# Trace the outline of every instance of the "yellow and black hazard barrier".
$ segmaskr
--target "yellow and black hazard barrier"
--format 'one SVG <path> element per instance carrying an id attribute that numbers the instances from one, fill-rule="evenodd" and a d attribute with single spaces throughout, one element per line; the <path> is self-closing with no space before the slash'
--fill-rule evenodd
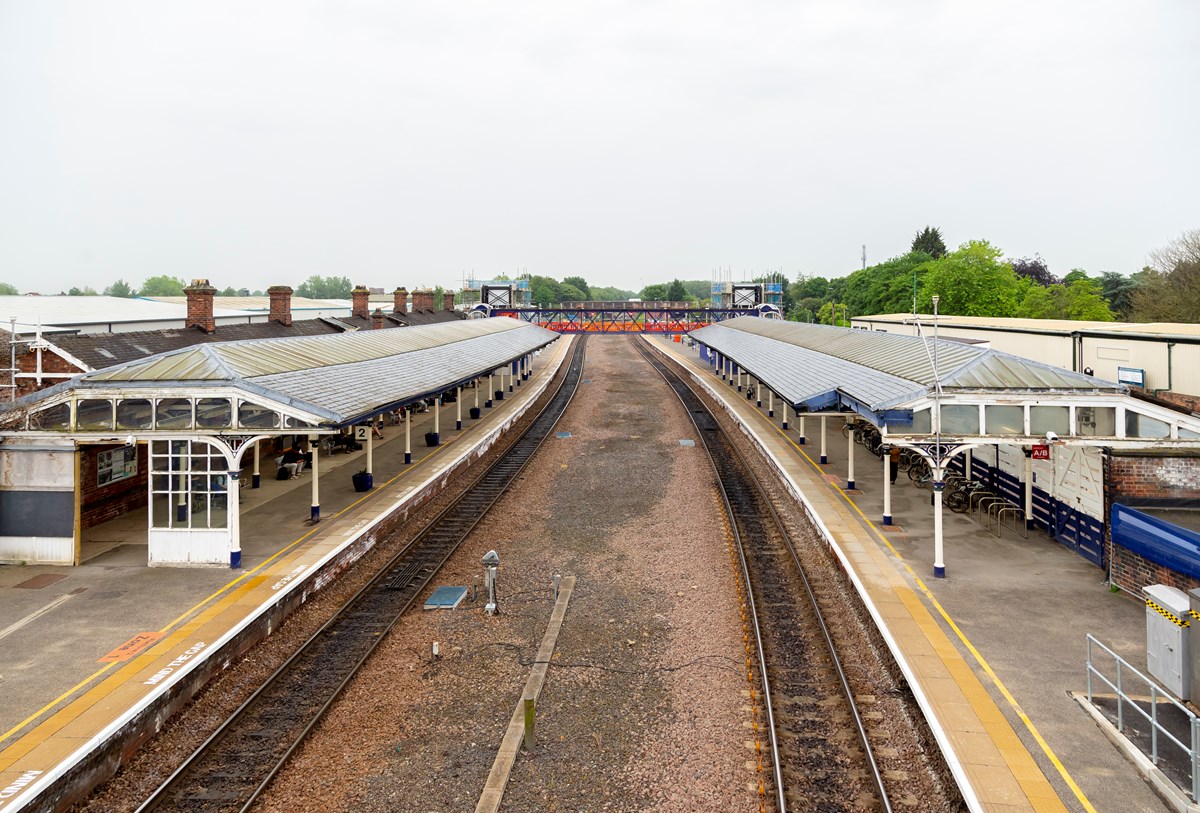
<path id="1" fill-rule="evenodd" d="M 1190 626 L 1190 620 L 1186 620 L 1181 618 L 1152 600 L 1147 599 L 1145 603 L 1148 608 L 1152 609 L 1165 618 L 1169 620 L 1177 626 L 1184 627 Z M 1189 611 L 1189 617 L 1200 619 L 1200 617 L 1193 611 Z"/>

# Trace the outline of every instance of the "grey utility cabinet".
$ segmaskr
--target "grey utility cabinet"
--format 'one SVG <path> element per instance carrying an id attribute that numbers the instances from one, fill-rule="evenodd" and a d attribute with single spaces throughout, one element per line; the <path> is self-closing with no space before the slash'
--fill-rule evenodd
<path id="1" fill-rule="evenodd" d="M 1188 700 L 1190 695 L 1191 671 L 1190 643 L 1186 625 L 1189 618 L 1190 603 L 1188 595 L 1179 589 L 1165 585 L 1150 585 L 1145 588 L 1147 640 L 1147 668 L 1151 676 L 1160 681 L 1163 687 L 1181 700 Z"/>

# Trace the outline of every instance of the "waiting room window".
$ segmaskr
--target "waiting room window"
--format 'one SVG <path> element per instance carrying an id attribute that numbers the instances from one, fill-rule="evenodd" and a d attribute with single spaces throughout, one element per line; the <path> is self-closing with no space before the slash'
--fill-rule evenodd
<path id="1" fill-rule="evenodd" d="M 1126 437 L 1135 438 L 1166 438 L 1170 436 L 1170 426 L 1167 422 L 1150 417 L 1127 408 L 1125 415 L 1125 427 Z"/>
<path id="2" fill-rule="evenodd" d="M 1114 407 L 1076 407 L 1076 434 L 1086 436 L 1116 437 L 1116 419 Z"/>
<path id="3" fill-rule="evenodd" d="M 80 431 L 96 431 L 111 430 L 113 426 L 113 406 L 112 401 L 105 399 L 86 399 L 78 402 L 77 411 L 77 426 Z"/>
<path id="4" fill-rule="evenodd" d="M 31 428 L 45 430 L 70 430 L 70 404 L 62 403 L 34 413 L 30 421 Z"/>
<path id="5" fill-rule="evenodd" d="M 116 415 L 118 429 L 135 430 L 151 429 L 153 410 L 149 399 L 122 399 L 117 402 Z"/>
<path id="6" fill-rule="evenodd" d="M 952 405 L 942 404 L 941 409 L 942 432 L 946 434 L 961 435 L 979 435 L 979 407 L 975 405 Z"/>
<path id="7" fill-rule="evenodd" d="M 1024 435 L 1024 407 L 1017 405 L 987 405 L 985 408 L 986 434 L 993 435 Z"/>
<path id="8" fill-rule="evenodd" d="M 198 428 L 232 428 L 232 408 L 228 398 L 199 398 L 196 403 L 196 423 Z"/>
<path id="9" fill-rule="evenodd" d="M 1035 436 L 1044 436 L 1048 432 L 1053 432 L 1060 436 L 1066 436 L 1070 434 L 1069 407 L 1065 406 L 1030 406 L 1030 433 Z"/>
<path id="10" fill-rule="evenodd" d="M 157 401 L 156 410 L 156 428 L 160 430 L 187 430 L 192 428 L 192 403 L 190 399 L 184 398 L 162 398 Z"/>
<path id="11" fill-rule="evenodd" d="M 279 427 L 280 417 L 278 413 L 261 405 L 248 402 L 240 402 L 238 413 L 239 427 L 253 429 L 270 429 Z"/>
<path id="12" fill-rule="evenodd" d="M 228 524 L 228 476 L 224 454 L 204 441 L 156 440 L 151 442 L 151 493 L 150 510 L 152 527 L 178 530 L 226 528 Z"/>

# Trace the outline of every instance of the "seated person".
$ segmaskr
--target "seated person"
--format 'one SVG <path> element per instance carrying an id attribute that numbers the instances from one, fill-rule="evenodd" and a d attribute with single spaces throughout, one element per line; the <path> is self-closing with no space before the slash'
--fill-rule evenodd
<path id="1" fill-rule="evenodd" d="M 303 455 L 296 449 L 292 448 L 284 452 L 281 459 L 281 468 L 288 470 L 289 479 L 294 478 L 303 470 L 305 463 Z"/>
<path id="2" fill-rule="evenodd" d="M 344 434 L 337 436 L 334 440 L 334 444 L 335 448 L 348 453 L 354 450 L 358 446 L 352 434 Z"/>

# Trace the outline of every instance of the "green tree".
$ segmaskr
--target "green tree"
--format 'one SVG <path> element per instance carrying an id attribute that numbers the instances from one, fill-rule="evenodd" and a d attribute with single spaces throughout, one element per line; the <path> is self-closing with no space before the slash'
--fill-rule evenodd
<path id="1" fill-rule="evenodd" d="M 1130 320 L 1133 310 L 1133 295 L 1138 286 L 1138 282 L 1132 277 L 1127 277 L 1117 272 L 1104 272 L 1099 279 L 1103 295 L 1108 302 L 1111 309 L 1120 320 Z"/>
<path id="2" fill-rule="evenodd" d="M 1140 283 L 1133 293 L 1133 320 L 1138 321 L 1194 322 L 1200 319 L 1200 228 L 1185 233 L 1164 247 L 1150 253 L 1151 265 L 1134 275 Z"/>
<path id="3" fill-rule="evenodd" d="M 583 294 L 578 301 L 584 301 L 590 298 L 590 289 L 585 279 L 579 276 L 567 276 L 561 281 L 564 286 L 568 285 L 572 286 Z"/>
<path id="4" fill-rule="evenodd" d="M 160 275 L 147 278 L 139 290 L 139 296 L 183 296 L 186 283 L 181 279 L 167 275 Z"/>
<path id="5" fill-rule="evenodd" d="M 925 264 L 917 271 L 924 273 L 924 285 L 918 296 L 918 306 L 927 312 L 932 310 L 931 296 L 937 294 L 940 298 L 939 311 L 948 315 L 1011 317 L 1017 311 L 1018 280 L 1010 264 L 1000 260 L 1002 252 L 985 241 L 969 241 L 953 252 Z"/>
<path id="6" fill-rule="evenodd" d="M 239 296 L 239 292 L 231 286 L 219 291 L 218 295 L 225 297 L 234 297 Z"/>
<path id="7" fill-rule="evenodd" d="M 582 302 L 588 300 L 588 295 L 586 291 L 579 288 L 573 284 L 564 281 L 559 287 L 560 302 Z"/>
<path id="8" fill-rule="evenodd" d="M 351 299 L 352 285 L 348 277 L 343 277 L 312 275 L 295 289 L 296 296 L 317 299 Z"/>
<path id="9" fill-rule="evenodd" d="M 19 295 L 19 292 L 17 288 L 11 284 L 6 282 L 0 282 L 0 295 Z"/>
<path id="10" fill-rule="evenodd" d="M 589 296 L 592 301 L 624 301 L 634 297 L 634 292 L 614 287 L 594 287 L 589 289 Z"/>
<path id="11" fill-rule="evenodd" d="M 73 287 L 68 290 L 68 295 L 75 296 L 93 296 L 97 295 L 97 291 L 93 288 L 89 286 L 85 286 L 84 288 Z"/>
<path id="12" fill-rule="evenodd" d="M 103 293 L 107 296 L 120 297 L 130 297 L 134 295 L 134 292 L 130 285 L 122 279 L 119 279 L 104 289 Z"/>
<path id="13" fill-rule="evenodd" d="M 686 302 L 689 298 L 687 290 L 683 283 L 677 278 L 672 281 L 667 290 L 666 300 L 672 302 Z"/>
<path id="14" fill-rule="evenodd" d="M 844 298 L 853 313 L 862 314 L 877 314 L 909 312 L 913 307 L 916 290 L 920 285 L 931 256 L 922 252 L 913 251 L 905 255 L 893 258 L 877 265 L 855 271 L 845 278 Z"/>
<path id="15" fill-rule="evenodd" d="M 935 259 L 945 256 L 948 252 L 939 228 L 926 226 L 923 230 L 916 233 L 910 248 L 911 252 L 918 252 L 926 254 Z"/>
<path id="16" fill-rule="evenodd" d="M 644 301 L 665 301 L 667 298 L 668 286 L 665 284 L 653 284 L 643 288 L 638 297 Z"/>

